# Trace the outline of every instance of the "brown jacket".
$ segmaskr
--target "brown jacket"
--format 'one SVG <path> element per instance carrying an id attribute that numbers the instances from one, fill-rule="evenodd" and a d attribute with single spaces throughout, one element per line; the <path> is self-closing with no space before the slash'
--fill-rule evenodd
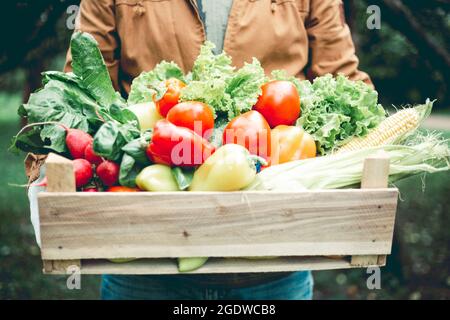
<path id="1" fill-rule="evenodd" d="M 358 61 L 349 29 L 344 20 L 342 0 L 234 0 L 230 14 L 224 42 L 224 49 L 233 59 L 233 63 L 238 67 L 255 56 L 260 61 L 268 74 L 274 69 L 284 69 L 290 74 L 302 78 L 313 78 L 318 75 L 343 73 L 354 80 L 360 79 L 370 84 L 369 75 L 358 70 Z M 190 70 L 202 44 L 206 40 L 204 27 L 199 17 L 195 0 L 82 0 L 76 28 L 94 35 L 98 42 L 116 88 L 125 93 L 129 92 L 131 81 L 143 71 L 151 70 L 161 60 L 175 61 L 186 72 Z M 67 57 L 66 71 L 70 70 L 70 52 Z"/>

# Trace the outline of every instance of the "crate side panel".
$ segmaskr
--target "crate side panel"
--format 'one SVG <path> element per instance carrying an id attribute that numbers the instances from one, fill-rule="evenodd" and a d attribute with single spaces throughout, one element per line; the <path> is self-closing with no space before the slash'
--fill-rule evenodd
<path id="1" fill-rule="evenodd" d="M 39 200 L 42 246 L 43 259 L 74 259 L 140 257 L 158 258 L 162 257 L 211 256 L 318 255 L 389 254 L 397 199 L 397 189 L 369 190 L 351 190 L 304 192 L 246 192 L 212 193 L 155 193 L 116 194 L 104 193 L 40 193 Z"/>

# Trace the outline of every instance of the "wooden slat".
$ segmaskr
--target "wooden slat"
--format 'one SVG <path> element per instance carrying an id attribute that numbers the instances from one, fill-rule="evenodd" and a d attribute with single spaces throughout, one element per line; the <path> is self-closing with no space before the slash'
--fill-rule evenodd
<path id="1" fill-rule="evenodd" d="M 46 188 L 47 192 L 76 192 L 76 187 L 74 171 L 72 161 L 54 153 L 50 153 L 45 161 L 46 167 L 47 186 Z M 44 273 L 51 273 L 53 270 L 66 269 L 68 265 L 67 264 L 80 266 L 80 260 L 45 260 L 43 256 L 43 269 Z"/>
<path id="2" fill-rule="evenodd" d="M 76 266 L 81 269 L 81 262 L 78 258 L 77 260 L 43 260 L 43 273 L 49 274 L 53 273 L 57 273 L 59 274 L 63 273 L 67 273 L 68 268 L 74 266 Z"/>
<path id="3" fill-rule="evenodd" d="M 382 151 L 371 157 L 365 159 L 363 170 L 361 185 L 361 189 L 367 189 L 386 188 L 388 185 L 389 170 L 390 162 L 389 158 L 386 152 Z M 366 266 L 377 265 L 380 260 L 380 262 L 385 261 L 386 255 L 354 255 L 351 260 L 351 264 L 357 266 Z M 394 226 L 395 214 L 395 210 L 394 213 L 391 217 L 391 222 Z M 391 241 L 392 239 L 392 233 L 391 235 Z"/>
<path id="4" fill-rule="evenodd" d="M 336 259 L 332 259 L 325 257 L 285 257 L 276 259 L 264 260 L 234 259 L 212 258 L 201 268 L 188 273 L 192 274 L 234 273 L 275 272 L 309 270 L 324 270 L 354 268 L 359 266 L 351 265 L 346 258 Z M 107 260 L 82 260 L 81 269 L 81 274 L 179 274 L 175 259 L 140 259 L 131 262 L 123 263 L 113 263 Z M 62 274 L 66 273 L 66 269 L 63 268 L 59 269 L 54 269 L 48 274 Z"/>
<path id="5" fill-rule="evenodd" d="M 47 188 L 46 187 L 47 192 L 72 192 L 76 191 L 75 180 L 73 169 L 72 161 L 68 159 L 53 153 L 50 153 L 46 160 L 46 166 Z"/>
<path id="6" fill-rule="evenodd" d="M 39 204 L 43 259 L 78 259 L 140 257 L 155 258 L 197 256 L 225 257 L 234 256 L 272 256 L 353 255 L 380 255 L 390 253 L 394 218 L 397 201 L 397 189 L 360 190 L 361 189 L 302 192 L 195 192 L 161 193 L 142 192 L 138 193 L 39 193 Z"/>

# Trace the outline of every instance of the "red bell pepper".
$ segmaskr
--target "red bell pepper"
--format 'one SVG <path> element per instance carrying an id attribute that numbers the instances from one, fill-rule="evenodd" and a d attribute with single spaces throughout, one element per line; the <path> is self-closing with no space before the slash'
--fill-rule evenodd
<path id="1" fill-rule="evenodd" d="M 146 152 L 148 158 L 155 163 L 165 164 L 171 166 L 182 166 L 186 167 L 200 165 L 215 151 L 215 148 L 205 139 L 190 129 L 177 126 L 164 119 L 158 121 L 155 125 L 153 133 L 152 140 L 148 146 Z"/>
<path id="2" fill-rule="evenodd" d="M 223 144 L 232 143 L 244 146 L 250 153 L 264 158 L 268 160 L 270 156 L 271 148 L 271 130 L 269 125 L 263 116 L 258 112 L 254 110 L 245 113 L 231 120 L 224 130 L 223 137 Z"/>

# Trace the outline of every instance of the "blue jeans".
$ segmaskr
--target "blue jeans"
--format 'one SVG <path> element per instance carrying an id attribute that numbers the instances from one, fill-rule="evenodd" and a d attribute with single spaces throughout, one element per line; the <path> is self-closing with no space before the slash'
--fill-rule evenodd
<path id="1" fill-rule="evenodd" d="M 241 287 L 237 288 L 209 286 L 200 283 L 185 276 L 181 278 L 175 275 L 142 276 L 122 275 L 104 275 L 102 278 L 101 297 L 105 300 L 130 300 L 134 299 L 145 300 L 179 300 L 183 299 L 202 300 L 267 300 L 271 299 L 276 300 L 312 300 L 313 291 L 313 279 L 310 271 L 302 271 L 293 273 L 279 279 L 249 287 Z"/>

